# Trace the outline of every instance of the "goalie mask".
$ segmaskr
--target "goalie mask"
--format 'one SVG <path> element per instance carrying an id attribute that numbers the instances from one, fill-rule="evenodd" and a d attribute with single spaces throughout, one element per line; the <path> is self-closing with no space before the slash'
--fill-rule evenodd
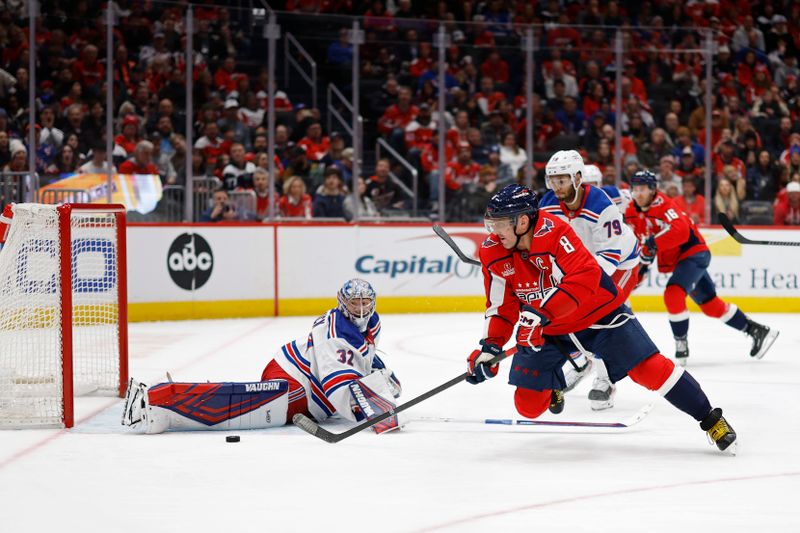
<path id="1" fill-rule="evenodd" d="M 372 286 L 366 281 L 358 278 L 354 278 L 347 281 L 338 292 L 338 309 L 346 318 L 357 326 L 360 332 L 366 331 L 369 320 L 375 311 L 376 301 L 376 293 Z"/>

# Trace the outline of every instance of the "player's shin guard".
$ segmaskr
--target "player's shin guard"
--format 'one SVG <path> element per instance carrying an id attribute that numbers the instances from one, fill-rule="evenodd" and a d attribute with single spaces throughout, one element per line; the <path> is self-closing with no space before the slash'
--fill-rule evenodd
<path id="1" fill-rule="evenodd" d="M 534 419 L 538 417 L 546 411 L 550 407 L 552 399 L 552 393 L 550 390 L 538 391 L 518 387 L 515 392 L 514 399 L 515 406 L 519 414 L 527 418 Z"/>
<path id="2" fill-rule="evenodd" d="M 149 434 L 160 433 L 169 429 L 184 430 L 223 430 L 256 429 L 285 425 L 288 403 L 288 384 L 284 379 L 270 381 L 242 383 L 162 383 L 147 389 L 143 386 L 139 387 L 141 394 L 128 393 L 131 403 L 131 412 L 138 410 L 140 419 L 134 422 L 135 416 L 131 416 L 131 424 L 123 418 L 123 424 L 142 429 Z M 126 397 L 126 412 L 129 403 Z"/>
<path id="3" fill-rule="evenodd" d="M 747 327 L 747 317 L 738 308 L 735 304 L 726 303 L 718 297 L 714 297 L 713 299 L 705 303 L 699 305 L 703 313 L 711 317 L 720 319 L 727 325 L 733 328 L 741 331 L 745 331 Z"/>
<path id="4" fill-rule="evenodd" d="M 658 353 L 651 356 L 634 367 L 628 374 L 632 380 L 641 385 L 660 394 L 668 401 L 676 407 L 699 421 L 704 420 L 711 410 L 710 402 L 697 381 L 687 372 L 662 355 Z"/>
<path id="5" fill-rule="evenodd" d="M 664 294 L 664 300 L 669 316 L 670 325 L 675 338 L 686 337 L 689 326 L 689 312 L 686 303 L 686 291 L 681 287 L 677 285 L 668 285 Z"/>

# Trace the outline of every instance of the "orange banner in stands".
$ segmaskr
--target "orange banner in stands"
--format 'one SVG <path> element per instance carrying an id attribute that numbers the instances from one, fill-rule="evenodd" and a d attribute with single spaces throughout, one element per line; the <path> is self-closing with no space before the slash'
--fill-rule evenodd
<path id="1" fill-rule="evenodd" d="M 95 203 L 107 203 L 108 178 L 106 174 L 90 173 L 92 174 L 74 174 L 40 188 L 40 202 L 54 204 L 68 202 Z M 112 189 L 111 202 L 125 205 L 129 211 L 136 211 L 143 214 L 153 211 L 162 197 L 162 185 L 159 175 L 141 174 L 113 174 L 111 183 Z"/>

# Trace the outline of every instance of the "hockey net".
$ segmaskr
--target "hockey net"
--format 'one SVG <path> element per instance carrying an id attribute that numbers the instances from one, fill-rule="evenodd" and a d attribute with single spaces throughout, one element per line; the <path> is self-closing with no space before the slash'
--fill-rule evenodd
<path id="1" fill-rule="evenodd" d="M 5 243 L 0 251 L 0 428 L 25 427 L 70 427 L 74 424 L 73 395 L 90 393 L 122 395 L 127 381 L 127 311 L 125 265 L 125 207 L 80 204 L 56 206 L 33 204 L 15 204 Z"/>

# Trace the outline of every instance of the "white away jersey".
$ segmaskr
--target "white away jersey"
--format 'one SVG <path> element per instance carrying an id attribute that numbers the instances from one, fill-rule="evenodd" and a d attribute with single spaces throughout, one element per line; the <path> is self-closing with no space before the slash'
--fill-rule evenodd
<path id="1" fill-rule="evenodd" d="M 540 210 L 556 216 L 569 223 L 588 250 L 594 255 L 600 265 L 607 274 L 611 275 L 617 270 L 631 270 L 638 264 L 639 250 L 638 240 L 632 231 L 625 223 L 619 210 L 603 190 L 587 184 L 583 184 L 583 203 L 577 211 L 571 211 L 557 199 L 552 191 L 548 191 L 541 200 L 539 206 Z"/>
<path id="2" fill-rule="evenodd" d="M 337 309 L 333 309 L 316 319 L 307 338 L 293 341 L 283 346 L 274 358 L 285 371 L 303 386 L 309 410 L 318 422 L 336 414 L 353 421 L 357 418 L 351 411 L 349 383 L 366 376 L 384 367 L 383 363 L 375 352 L 381 326 L 378 314 L 374 313 L 368 323 L 367 330 L 364 334 Z"/>

